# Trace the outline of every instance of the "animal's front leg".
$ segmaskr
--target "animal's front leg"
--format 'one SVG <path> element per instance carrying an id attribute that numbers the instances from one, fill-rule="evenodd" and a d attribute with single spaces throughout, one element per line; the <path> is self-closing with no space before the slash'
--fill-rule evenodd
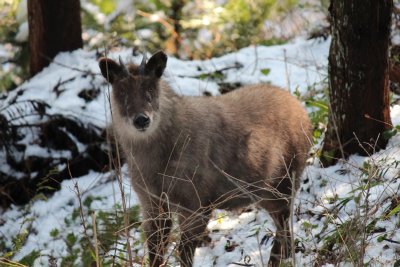
<path id="1" fill-rule="evenodd" d="M 182 267 L 188 267 L 192 266 L 193 261 L 193 257 L 196 247 L 201 244 L 204 239 L 205 232 L 208 221 L 209 220 L 210 212 L 208 209 L 204 209 L 198 211 L 194 213 L 190 213 L 186 211 L 181 212 L 181 217 L 179 218 L 181 234 L 181 238 L 179 246 L 180 260 Z"/>
<path id="2" fill-rule="evenodd" d="M 169 212 L 162 209 L 145 207 L 144 208 L 143 216 L 144 214 L 143 228 L 147 243 L 149 252 L 150 266 L 153 267 L 157 267 L 163 264 L 163 258 L 164 254 L 169 242 L 169 234 L 171 229 L 172 223 Z"/>

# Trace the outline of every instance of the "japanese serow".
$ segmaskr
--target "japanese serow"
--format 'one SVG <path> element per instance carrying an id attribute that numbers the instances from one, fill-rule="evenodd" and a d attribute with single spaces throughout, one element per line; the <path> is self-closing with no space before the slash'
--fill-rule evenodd
<path id="1" fill-rule="evenodd" d="M 306 112 L 299 102 L 285 90 L 263 84 L 247 86 L 219 96 L 211 97 L 181 96 L 174 92 L 162 78 L 167 62 L 167 56 L 161 51 L 156 53 L 148 60 L 144 59 L 140 65 L 118 63 L 108 58 L 100 58 L 99 65 L 103 76 L 112 84 L 111 105 L 113 127 L 118 143 L 122 148 L 128 165 L 133 187 L 139 198 L 144 218 L 143 227 L 147 242 L 151 266 L 158 266 L 164 263 L 163 256 L 168 245 L 172 223 L 171 217 L 177 218 L 181 235 L 178 248 L 181 266 L 191 266 L 195 249 L 204 239 L 206 227 L 213 208 L 236 209 L 251 204 L 255 204 L 267 210 L 274 220 L 277 230 L 271 253 L 271 264 L 276 265 L 290 253 L 290 236 L 289 221 L 292 196 L 299 186 L 299 182 L 311 144 L 311 125 Z"/>

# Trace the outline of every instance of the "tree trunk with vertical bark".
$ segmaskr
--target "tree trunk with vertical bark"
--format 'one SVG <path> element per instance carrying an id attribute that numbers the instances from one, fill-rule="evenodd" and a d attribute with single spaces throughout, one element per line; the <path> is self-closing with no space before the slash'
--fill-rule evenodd
<path id="1" fill-rule="evenodd" d="M 327 165 L 332 164 L 339 158 L 343 158 L 355 153 L 366 155 L 380 148 L 384 148 L 388 142 L 381 135 L 391 127 L 389 100 L 388 74 L 389 70 L 388 59 L 388 51 L 390 40 L 390 34 L 391 16 L 393 4 L 392 0 L 331 0 L 330 11 L 332 26 L 332 40 L 329 55 L 329 78 L 330 110 L 328 126 L 324 141 L 322 162 Z"/>
<path id="2" fill-rule="evenodd" d="M 82 47 L 82 37 L 80 11 L 80 0 L 65 0 L 61 1 L 49 0 L 28 0 L 28 7 L 29 39 L 30 73 L 33 76 L 47 66 L 57 53 L 64 51 L 71 51 Z"/>
<path id="3" fill-rule="evenodd" d="M 172 2 L 171 0 L 171 5 L 169 13 L 169 18 L 173 21 L 172 26 L 172 31 L 171 36 L 167 42 L 167 49 L 169 53 L 174 55 L 180 58 L 181 40 L 182 42 L 181 37 L 182 27 L 181 22 L 182 18 L 183 10 L 184 7 L 187 2 L 187 0 L 173 0 Z"/>

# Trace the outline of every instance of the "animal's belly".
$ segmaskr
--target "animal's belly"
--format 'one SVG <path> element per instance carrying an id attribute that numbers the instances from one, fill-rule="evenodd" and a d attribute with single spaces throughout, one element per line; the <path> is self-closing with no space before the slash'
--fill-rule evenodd
<path id="1" fill-rule="evenodd" d="M 215 206 L 216 208 L 225 209 L 229 210 L 236 209 L 250 205 L 253 202 L 249 196 L 249 195 L 232 195 L 220 200 L 219 203 L 214 203 L 216 204 Z"/>

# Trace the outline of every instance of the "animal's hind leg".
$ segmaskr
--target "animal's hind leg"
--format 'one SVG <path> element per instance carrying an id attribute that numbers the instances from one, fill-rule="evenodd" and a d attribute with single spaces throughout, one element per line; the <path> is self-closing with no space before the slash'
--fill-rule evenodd
<path id="1" fill-rule="evenodd" d="M 285 199 L 279 199 L 275 200 L 263 200 L 259 205 L 268 211 L 270 215 L 273 219 L 277 229 L 276 234 L 271 252 L 270 260 L 271 266 L 279 266 L 279 262 L 283 259 L 287 258 L 290 254 L 290 246 L 291 234 L 289 226 L 290 212 L 290 200 L 289 202 Z"/>
<path id="2" fill-rule="evenodd" d="M 283 177 L 273 190 L 273 199 L 266 199 L 261 202 L 261 206 L 268 211 L 271 217 L 272 217 L 277 228 L 276 235 L 271 252 L 271 262 L 273 266 L 279 266 L 280 259 L 285 259 L 289 257 L 291 250 L 291 233 L 289 224 L 291 204 L 293 200 L 292 197 L 292 190 L 297 191 L 299 184 L 299 180 L 296 174 L 293 170 L 298 169 L 295 164 L 290 166 L 288 174 L 286 171 L 282 171 Z M 293 177 L 287 175 L 291 172 Z"/>

